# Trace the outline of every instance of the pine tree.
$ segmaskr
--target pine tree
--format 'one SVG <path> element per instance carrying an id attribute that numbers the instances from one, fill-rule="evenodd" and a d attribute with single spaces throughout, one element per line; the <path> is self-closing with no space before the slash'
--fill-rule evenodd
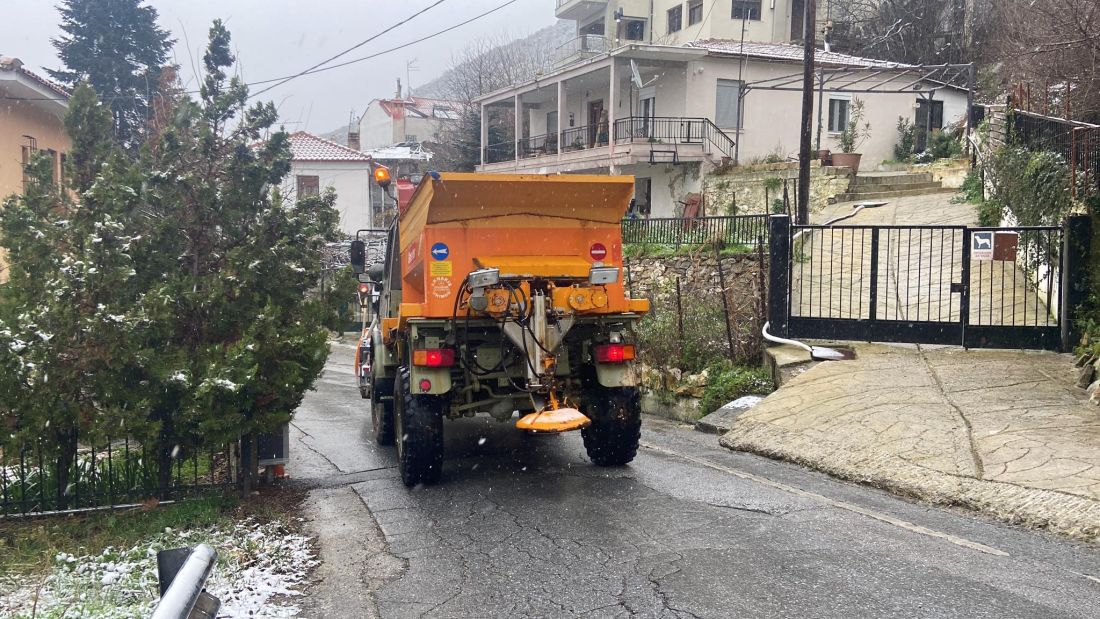
<path id="1" fill-rule="evenodd" d="M 154 7 L 144 5 L 144 0 L 62 0 L 59 10 L 62 18 L 60 26 L 65 34 L 52 41 L 65 68 L 61 70 L 49 70 L 50 77 L 73 88 L 82 81 L 88 81 L 102 100 L 110 106 L 117 143 L 135 151 L 142 141 L 161 74 L 174 41 L 156 22 L 158 14 Z"/>
<path id="2" fill-rule="evenodd" d="M 146 195 L 157 255 L 152 257 L 157 278 L 142 303 L 155 323 L 156 339 L 162 343 L 150 369 L 151 419 L 160 428 L 157 449 L 162 468 L 162 484 L 170 470 L 170 453 L 271 430 L 287 420 L 321 371 L 327 352 L 324 312 L 306 294 L 319 280 L 321 245 L 336 236 L 337 217 L 331 194 L 300 202 L 292 210 L 273 192 L 290 168 L 289 136 L 282 130 L 271 132 L 278 115 L 272 103 L 247 105 L 247 87 L 226 72 L 234 61 L 228 32 L 219 20 L 214 23 L 204 61 L 204 77 L 198 101 L 182 100 L 167 127 L 147 148 L 143 166 L 150 171 Z"/>
<path id="3" fill-rule="evenodd" d="M 7 370 L 0 396 L 0 413 L 11 432 L 3 437 L 10 450 L 35 446 L 55 459 L 58 508 L 66 508 L 78 441 L 90 443 L 106 440 L 110 431 L 125 427 L 141 395 L 131 380 L 134 362 L 140 358 L 139 321 L 130 310 L 137 291 L 132 246 L 141 240 L 133 233 L 132 218 L 141 181 L 113 146 L 110 111 L 98 102 L 91 88 L 83 84 L 74 91 L 65 125 L 73 141 L 63 186 L 53 176 L 51 159 L 38 156 L 29 167 L 32 181 L 23 195 L 11 198 L 0 211 L 0 243 L 9 250 L 10 280 L 0 288 L 0 366 Z"/>

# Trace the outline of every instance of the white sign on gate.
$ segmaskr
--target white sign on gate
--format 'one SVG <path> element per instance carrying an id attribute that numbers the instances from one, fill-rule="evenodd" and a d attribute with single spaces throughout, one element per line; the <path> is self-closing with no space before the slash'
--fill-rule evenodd
<path id="1" fill-rule="evenodd" d="M 971 237 L 971 260 L 992 260 L 994 255 L 994 231 L 982 231 L 980 232 L 972 232 Z"/>

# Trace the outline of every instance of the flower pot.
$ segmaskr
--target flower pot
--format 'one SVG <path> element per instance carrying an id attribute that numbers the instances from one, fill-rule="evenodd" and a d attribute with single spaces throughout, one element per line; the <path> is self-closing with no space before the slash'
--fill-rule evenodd
<path id="1" fill-rule="evenodd" d="M 817 154 L 822 166 L 832 165 L 831 154 L 831 150 L 827 149 L 820 149 Z"/>
<path id="2" fill-rule="evenodd" d="M 832 164 L 839 167 L 849 167 L 854 175 L 858 173 L 860 162 L 862 155 L 859 153 L 835 153 L 831 154 Z"/>

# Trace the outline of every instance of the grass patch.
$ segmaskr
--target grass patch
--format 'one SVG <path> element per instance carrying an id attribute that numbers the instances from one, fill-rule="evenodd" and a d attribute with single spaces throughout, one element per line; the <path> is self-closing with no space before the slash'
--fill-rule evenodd
<path id="1" fill-rule="evenodd" d="M 156 507 L 94 512 L 84 514 L 36 518 L 0 520 L 0 574 L 40 574 L 49 569 L 58 552 L 74 554 L 97 554 L 108 546 L 128 547 L 170 528 L 177 530 L 202 528 L 231 523 L 250 515 L 263 522 L 281 517 L 289 505 L 286 500 L 280 500 L 283 491 L 270 491 L 250 501 L 243 501 L 231 496 L 199 498 Z"/>
<path id="2" fill-rule="evenodd" d="M 772 381 L 764 368 L 739 366 L 726 361 L 711 365 L 708 369 L 708 380 L 700 402 L 700 415 L 707 415 L 728 403 L 746 395 L 766 395 L 773 390 Z"/>

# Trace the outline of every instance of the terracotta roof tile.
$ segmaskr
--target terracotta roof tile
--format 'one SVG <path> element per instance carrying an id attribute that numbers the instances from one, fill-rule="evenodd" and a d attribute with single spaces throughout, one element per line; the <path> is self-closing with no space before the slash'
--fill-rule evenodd
<path id="1" fill-rule="evenodd" d="M 0 58 L 0 70 L 16 72 L 26 78 L 62 97 L 66 100 L 70 98 L 71 94 L 67 89 L 29 70 L 23 68 L 23 62 L 17 58 L 4 56 Z"/>
<path id="2" fill-rule="evenodd" d="M 290 144 L 293 161 L 371 161 L 370 157 L 363 153 L 317 136 L 304 131 L 298 131 L 290 135 Z"/>

